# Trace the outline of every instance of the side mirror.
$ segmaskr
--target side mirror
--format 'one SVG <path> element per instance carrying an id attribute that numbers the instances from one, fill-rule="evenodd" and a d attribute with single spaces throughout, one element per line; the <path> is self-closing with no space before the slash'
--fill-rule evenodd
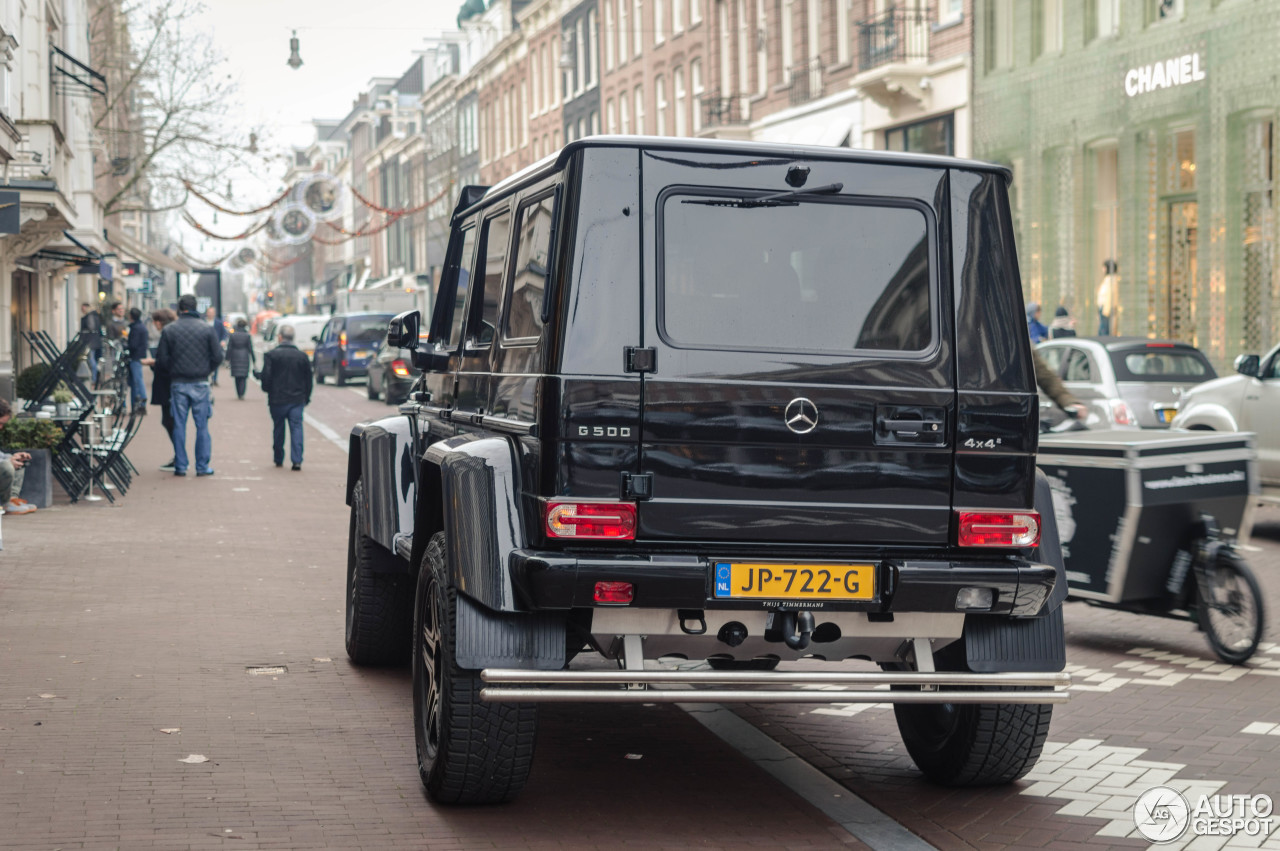
<path id="1" fill-rule="evenodd" d="M 312 336 L 311 338 L 314 342 L 319 343 L 321 340 L 320 336 L 316 335 L 318 336 Z"/>
<path id="2" fill-rule="evenodd" d="M 1244 375 L 1252 377 L 1258 377 L 1260 369 L 1260 356 L 1256 354 L 1243 354 L 1236 357 L 1234 363 L 1234 367 L 1237 372 Z"/>
<path id="3" fill-rule="evenodd" d="M 398 348 L 415 349 L 417 346 L 421 316 L 420 311 L 415 309 L 401 313 L 393 318 L 388 322 L 387 343 L 392 346 Z"/>

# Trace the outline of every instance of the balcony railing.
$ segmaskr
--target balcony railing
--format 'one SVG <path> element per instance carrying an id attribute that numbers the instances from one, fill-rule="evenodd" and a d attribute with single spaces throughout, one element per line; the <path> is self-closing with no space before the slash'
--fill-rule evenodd
<path id="1" fill-rule="evenodd" d="M 723 97 L 718 91 L 712 91 L 702 96 L 703 126 L 710 127 L 742 123 L 740 104 L 742 99 L 740 95 L 732 94 Z"/>
<path id="2" fill-rule="evenodd" d="M 791 81 L 789 94 L 790 105 L 795 106 L 823 96 L 822 64 L 820 58 L 815 57 L 809 62 L 793 67 L 790 74 Z"/>
<path id="3" fill-rule="evenodd" d="M 920 4 L 907 9 L 893 8 L 864 20 L 858 24 L 859 70 L 866 71 L 885 64 L 896 63 L 924 62 L 928 60 L 930 23 L 933 19 L 928 5 Z"/>

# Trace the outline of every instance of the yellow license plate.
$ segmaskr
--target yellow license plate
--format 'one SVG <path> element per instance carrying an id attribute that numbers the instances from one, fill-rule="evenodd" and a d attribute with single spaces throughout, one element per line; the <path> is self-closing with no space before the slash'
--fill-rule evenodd
<path id="1" fill-rule="evenodd" d="M 874 598 L 874 564 L 854 564 L 850 565 L 728 562 L 717 562 L 715 566 L 714 598 L 720 599 L 760 598 L 786 600 L 869 600 Z"/>
<path id="2" fill-rule="evenodd" d="M 1157 410 L 1159 422 L 1164 423 L 1170 423 L 1176 414 L 1176 408 L 1161 408 Z"/>
<path id="3" fill-rule="evenodd" d="M 367 358 L 373 353 L 368 350 L 359 350 L 355 352 L 355 357 L 358 359 L 362 359 Z"/>

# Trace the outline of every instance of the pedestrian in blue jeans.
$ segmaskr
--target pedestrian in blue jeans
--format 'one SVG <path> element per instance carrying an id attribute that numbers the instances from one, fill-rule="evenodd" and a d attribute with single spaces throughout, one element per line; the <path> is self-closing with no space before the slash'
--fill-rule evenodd
<path id="1" fill-rule="evenodd" d="M 148 335 L 139 307 L 130 308 L 130 322 L 127 343 L 129 362 L 129 373 L 131 392 L 131 409 L 139 415 L 146 415 L 147 396 L 143 373 L 143 361 L 148 358 Z"/>
<path id="2" fill-rule="evenodd" d="M 208 427 L 213 405 L 208 378 L 222 361 L 223 351 L 214 329 L 198 315 L 196 297 L 186 293 L 178 301 L 179 319 L 163 328 L 155 359 L 156 366 L 171 376 L 170 403 L 174 421 L 172 436 L 174 447 L 174 476 L 186 476 L 189 460 L 185 444 L 188 412 L 194 420 L 196 430 L 195 447 L 196 476 L 207 476 L 215 474 L 211 464 L 211 439 Z"/>
<path id="3" fill-rule="evenodd" d="M 313 384 L 312 365 L 307 356 L 294 345 L 295 329 L 288 324 L 278 327 L 278 346 L 264 355 L 262 371 L 256 375 L 268 397 L 268 403 L 273 422 L 273 459 L 276 467 L 282 467 L 284 459 L 284 436 L 287 423 L 290 435 L 290 455 L 293 471 L 300 471 L 303 460 L 303 409 L 310 401 Z"/>

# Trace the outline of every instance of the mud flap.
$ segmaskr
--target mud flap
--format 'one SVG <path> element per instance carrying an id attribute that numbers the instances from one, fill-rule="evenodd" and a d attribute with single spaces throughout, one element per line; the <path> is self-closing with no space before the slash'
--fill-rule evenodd
<path id="1" fill-rule="evenodd" d="M 1041 534 L 1040 545 L 1032 557 L 1033 561 L 1054 566 L 1058 577 L 1039 617 L 1015 619 L 994 616 L 970 615 L 966 618 L 963 635 L 967 666 L 972 672 L 1058 672 L 1065 668 L 1065 643 L 1062 605 L 1067 595 L 1065 569 L 1049 483 L 1044 473 L 1036 469 L 1035 508 L 1041 515 Z"/>
<path id="2" fill-rule="evenodd" d="M 489 610 L 471 601 L 464 594 L 458 594 L 456 620 L 456 663 L 462 669 L 478 670 L 487 667 L 500 667 L 542 670 L 559 670 L 565 666 L 566 630 L 564 615 L 557 613 L 506 613 Z"/>

